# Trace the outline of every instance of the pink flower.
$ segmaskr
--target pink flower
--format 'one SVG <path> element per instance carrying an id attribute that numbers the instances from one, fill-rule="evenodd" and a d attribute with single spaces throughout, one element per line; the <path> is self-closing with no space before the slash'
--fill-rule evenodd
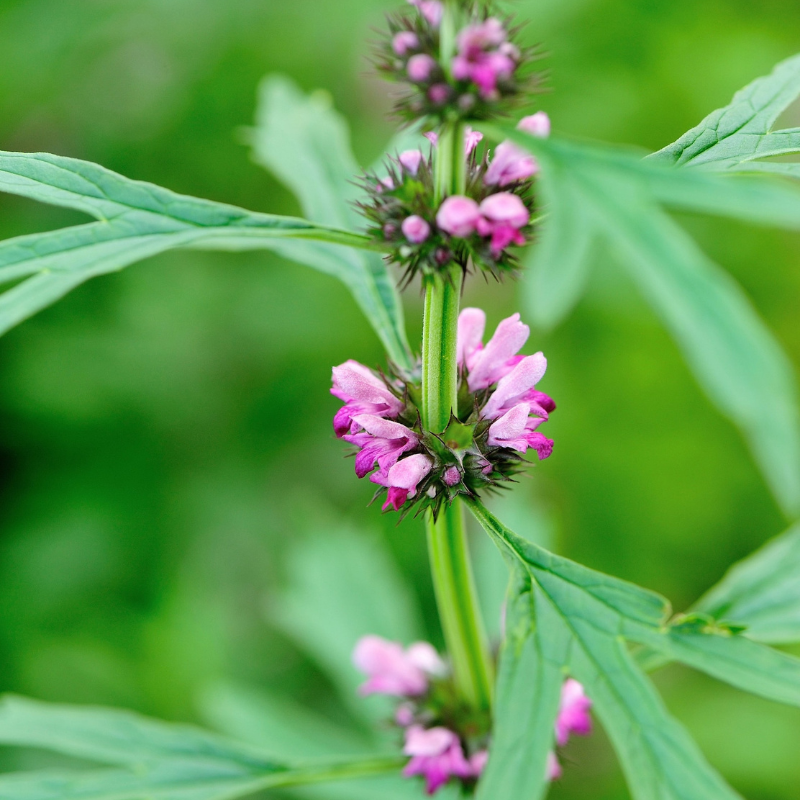
<path id="1" fill-rule="evenodd" d="M 401 230 L 408 241 L 414 244 L 418 244 L 424 242 L 429 236 L 431 231 L 430 226 L 421 216 L 413 215 L 404 220 L 401 226 Z"/>
<path id="2" fill-rule="evenodd" d="M 413 176 L 416 176 L 423 158 L 423 153 L 419 150 L 408 150 L 401 153 L 398 158 L 399 162 L 407 172 Z"/>
<path id="3" fill-rule="evenodd" d="M 438 132 L 430 131 L 423 134 L 431 143 L 434 147 L 438 146 Z"/>
<path id="4" fill-rule="evenodd" d="M 475 231 L 480 215 L 478 204 L 470 198 L 458 195 L 447 197 L 439 208 L 436 218 L 438 227 L 455 238 L 466 238 L 472 235 Z"/>
<path id="5" fill-rule="evenodd" d="M 491 236 L 491 250 L 494 257 L 498 257 L 504 248 L 513 242 L 519 245 L 523 245 L 527 242 L 519 230 L 530 221 L 530 213 L 522 201 L 518 196 L 508 192 L 501 192 L 489 196 L 480 204 L 480 211 L 481 215 L 476 226 L 478 233 L 482 236 Z"/>
<path id="6" fill-rule="evenodd" d="M 465 127 L 465 155 L 469 157 L 477 145 L 484 138 L 482 133 L 478 131 L 474 131 L 469 127 Z"/>
<path id="7" fill-rule="evenodd" d="M 428 80 L 437 66 L 437 62 L 429 55 L 425 54 L 417 54 L 410 58 L 407 65 L 407 73 L 410 79 L 414 82 L 424 82 Z"/>
<path id="8" fill-rule="evenodd" d="M 541 138 L 547 138 L 550 134 L 551 128 L 551 124 L 549 116 L 545 112 L 541 111 L 524 118 L 518 123 L 517 128 L 531 135 Z"/>
<path id="9" fill-rule="evenodd" d="M 481 776 L 488 761 L 488 750 L 481 750 L 474 753 L 469 759 L 473 777 L 477 779 Z"/>
<path id="10" fill-rule="evenodd" d="M 334 429 L 337 437 L 341 438 L 348 432 L 355 433 L 359 426 L 353 423 L 353 417 L 367 413 L 381 417 L 396 417 L 403 408 L 403 402 L 392 393 L 383 381 L 365 366 L 353 360 L 350 360 L 332 369 L 333 387 L 330 392 L 347 404 L 337 412 L 334 418 Z"/>
<path id="11" fill-rule="evenodd" d="M 547 758 L 547 764 L 546 768 L 547 772 L 547 779 L 552 782 L 561 778 L 563 773 L 563 771 L 554 752 L 550 751 Z"/>
<path id="12" fill-rule="evenodd" d="M 398 461 L 387 470 L 382 468 L 369 478 L 374 483 L 388 487 L 387 498 L 382 508 L 386 510 L 391 507 L 398 512 L 406 501 L 416 495 L 418 485 L 428 474 L 432 470 L 433 462 L 431 458 L 423 454 L 418 454 L 409 456 Z"/>
<path id="13" fill-rule="evenodd" d="M 520 321 L 520 315 L 517 313 L 502 321 L 498 326 L 492 338 L 483 348 L 470 353 L 466 352 L 466 341 L 464 347 L 467 366 L 469 367 L 468 386 L 471 393 L 487 388 L 507 375 L 523 359 L 515 355 L 528 339 L 530 331 L 529 327 Z M 470 334 L 474 337 L 474 331 Z"/>
<path id="14" fill-rule="evenodd" d="M 443 473 L 443 482 L 449 487 L 457 485 L 461 480 L 461 474 L 457 466 L 451 466 Z"/>
<path id="15" fill-rule="evenodd" d="M 438 0 L 408 0 L 409 3 L 417 7 L 422 15 L 432 27 L 439 27 L 443 14 L 443 3 Z"/>
<path id="16" fill-rule="evenodd" d="M 529 448 L 535 449 L 541 461 L 551 455 L 554 442 L 535 430 L 545 419 L 530 416 L 530 406 L 525 403 L 520 403 L 511 409 L 493 423 L 489 428 L 488 445 L 495 447 L 511 448 L 525 454 Z"/>
<path id="17" fill-rule="evenodd" d="M 465 28 L 458 34 L 457 45 L 461 54 L 469 58 L 479 57 L 487 49 L 500 46 L 507 40 L 507 33 L 501 21 L 493 16 L 482 22 L 471 25 Z"/>
<path id="18" fill-rule="evenodd" d="M 361 671 L 367 675 L 368 680 L 358 689 L 363 696 L 376 693 L 410 697 L 422 695 L 428 690 L 429 677 L 444 674 L 445 666 L 432 646 L 424 642 L 416 642 L 405 651 L 399 643 L 389 641 L 377 636 L 364 636 L 357 644 L 353 653 L 353 663 Z"/>
<path id="19" fill-rule="evenodd" d="M 428 97 L 431 102 L 437 105 L 443 105 L 448 99 L 450 95 L 450 88 L 445 82 L 432 85 L 428 91 Z"/>
<path id="20" fill-rule="evenodd" d="M 532 405 L 531 401 L 537 402 L 541 393 L 531 392 L 544 375 L 547 367 L 547 359 L 539 352 L 534 355 L 525 357 L 514 367 L 512 371 L 500 379 L 495 390 L 483 408 L 482 416 L 487 419 L 495 419 L 517 404 L 524 403 Z M 546 419 L 548 415 L 547 410 L 537 404 L 533 411 L 541 411 L 541 416 Z"/>
<path id="21" fill-rule="evenodd" d="M 392 41 L 392 47 L 396 55 L 402 57 L 408 54 L 408 52 L 419 48 L 419 40 L 416 34 L 411 31 L 399 31 L 394 37 Z"/>
<path id="22" fill-rule="evenodd" d="M 569 678 L 563 683 L 560 708 L 556 723 L 556 738 L 559 746 L 566 745 L 571 734 L 585 736 L 590 734 L 592 730 L 592 720 L 590 714 L 592 702 L 585 694 L 583 686 L 576 680 Z"/>
<path id="23" fill-rule="evenodd" d="M 455 733 L 444 727 L 425 729 L 417 724 L 407 728 L 404 753 L 412 757 L 403 771 L 403 775 L 408 777 L 416 775 L 424 776 L 426 783 L 426 790 L 429 795 L 433 794 L 452 777 L 469 778 L 474 776 L 473 767 L 465 757 L 460 740 Z"/>
<path id="24" fill-rule="evenodd" d="M 498 80 L 510 78 L 517 66 L 518 51 L 506 41 L 507 33 L 501 21 L 496 18 L 491 17 L 482 22 L 471 25 L 461 31 L 457 39 L 458 53 L 454 58 L 451 65 L 454 78 L 459 81 L 471 80 L 478 88 L 482 97 L 489 99 L 495 95 Z"/>
<path id="25" fill-rule="evenodd" d="M 390 421 L 378 416 L 367 414 L 362 414 L 352 418 L 357 428 L 362 428 L 363 432 L 342 435 L 342 438 L 360 449 L 355 458 L 355 470 L 358 477 L 363 479 L 377 464 L 380 475 L 386 475 L 397 462 L 402 454 L 418 446 L 420 438 L 412 430 L 399 423 Z"/>
<path id="26" fill-rule="evenodd" d="M 496 147 L 492 160 L 486 172 L 484 180 L 487 185 L 492 186 L 497 185 L 502 186 L 529 179 L 538 172 L 539 168 L 535 158 L 511 142 L 507 140 Z"/>
<path id="27" fill-rule="evenodd" d="M 485 328 L 486 316 L 482 310 L 477 308 L 464 308 L 459 315 L 457 331 L 457 362 L 460 367 L 470 369 L 474 366 L 474 358 L 483 347 L 482 340 Z"/>

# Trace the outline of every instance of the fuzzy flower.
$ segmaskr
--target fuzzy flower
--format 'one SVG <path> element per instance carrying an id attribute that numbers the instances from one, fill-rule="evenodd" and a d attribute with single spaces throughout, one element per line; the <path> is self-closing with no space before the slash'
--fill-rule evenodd
<path id="1" fill-rule="evenodd" d="M 443 3 L 439 0 L 407 0 L 410 4 L 418 8 L 421 14 L 432 27 L 438 28 L 441 22 L 444 8 Z"/>
<path id="2" fill-rule="evenodd" d="M 420 244 L 429 238 L 431 231 L 430 225 L 421 217 L 417 215 L 412 215 L 404 220 L 401 226 L 402 233 L 411 244 Z"/>
<path id="3" fill-rule="evenodd" d="M 546 372 L 547 360 L 541 352 L 531 356 L 519 356 L 518 352 L 528 339 L 530 328 L 521 322 L 519 313 L 503 320 L 486 346 L 482 343 L 486 320 L 484 311 L 473 308 L 464 308 L 459 316 L 457 334 L 457 363 L 465 374 L 469 390 L 474 393 L 495 387 L 480 410 L 481 419 L 494 420 L 488 429 L 487 444 L 491 447 L 507 448 L 524 454 L 529 449 L 534 449 L 541 460 L 551 456 L 554 442 L 536 430 L 556 407 L 550 397 L 535 388 Z"/>
<path id="4" fill-rule="evenodd" d="M 361 695 L 385 694 L 403 697 L 416 697 L 427 692 L 430 678 L 444 674 L 446 667 L 433 647 L 425 642 L 416 642 L 406 649 L 396 642 L 389 641 L 377 636 L 365 636 L 358 641 L 353 653 L 353 664 L 369 678 L 359 689 Z"/>
<path id="5" fill-rule="evenodd" d="M 349 360 L 343 364 L 333 368 L 332 372 L 333 380 L 332 394 L 346 403 L 336 414 L 333 421 L 335 434 L 341 439 L 347 433 L 355 433 L 358 429 L 358 425 L 353 423 L 353 418 L 359 415 L 369 414 L 381 417 L 395 418 L 403 408 L 403 403 L 391 392 L 386 383 L 365 366 L 353 360 Z"/>
<path id="6" fill-rule="evenodd" d="M 429 474 L 433 466 L 433 459 L 423 454 L 415 454 L 398 461 L 387 470 L 381 469 L 370 477 L 371 482 L 388 487 L 387 498 L 382 508 L 386 510 L 391 507 L 396 511 L 400 510 L 407 500 L 416 496 L 418 484 Z"/>
<path id="7" fill-rule="evenodd" d="M 496 147 L 495 152 L 484 179 L 486 184 L 490 186 L 505 186 L 509 184 L 527 180 L 539 172 L 539 167 L 535 158 L 512 142 L 506 141 Z M 541 138 L 548 138 L 550 131 L 550 121 L 548 115 L 544 112 L 537 112 L 536 114 L 525 117 L 518 123 L 517 128 L 522 131 Z"/>
<path id="8" fill-rule="evenodd" d="M 358 477 L 363 478 L 377 466 L 379 476 L 386 476 L 402 454 L 416 447 L 420 441 L 417 434 L 402 424 L 369 414 L 361 414 L 352 418 L 353 423 L 360 432 L 343 435 L 341 438 L 359 448 L 355 461 L 355 470 Z"/>
<path id="9" fill-rule="evenodd" d="M 496 259 L 509 244 L 524 245 L 527 241 L 521 230 L 530 222 L 530 213 L 521 199 L 516 195 L 509 192 L 501 192 L 490 196 L 483 200 L 479 208 L 481 215 L 475 227 L 481 236 L 491 236 L 491 252 Z"/>
<path id="10" fill-rule="evenodd" d="M 403 775 L 407 777 L 418 775 L 425 777 L 427 794 L 432 795 L 453 776 L 466 779 L 473 777 L 473 766 L 465 757 L 459 737 L 452 731 L 443 727 L 437 727 L 426 729 L 418 725 L 407 728 L 404 753 L 412 758 L 403 770 Z"/>
<path id="11" fill-rule="evenodd" d="M 459 81 L 470 81 L 476 85 L 482 98 L 487 99 L 495 98 L 499 81 L 510 79 L 516 69 L 519 52 L 507 42 L 507 32 L 501 21 L 493 16 L 483 21 L 473 24 L 461 31 L 457 38 L 458 53 L 453 60 L 452 67 L 453 77 Z"/>
<path id="12" fill-rule="evenodd" d="M 403 57 L 407 55 L 411 52 L 418 49 L 420 45 L 418 36 L 412 31 L 405 30 L 397 33 L 392 40 L 392 48 L 396 55 Z"/>
<path id="13" fill-rule="evenodd" d="M 480 215 L 479 207 L 474 199 L 458 195 L 454 195 L 445 199 L 438 211 L 436 217 L 437 224 L 439 228 L 455 238 L 467 238 L 475 232 Z"/>
<path id="14" fill-rule="evenodd" d="M 410 175 L 415 176 L 418 174 L 419 168 L 423 158 L 423 153 L 419 149 L 415 150 L 408 150 L 401 153 L 398 157 L 398 161 L 402 166 Z"/>

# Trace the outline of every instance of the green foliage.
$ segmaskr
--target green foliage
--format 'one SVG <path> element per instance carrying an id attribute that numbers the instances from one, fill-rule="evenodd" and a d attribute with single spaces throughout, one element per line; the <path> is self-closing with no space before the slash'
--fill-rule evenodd
<path id="1" fill-rule="evenodd" d="M 96 222 L 52 232 L 13 238 L 0 243 L 0 284 L 23 280 L 0 296 L 0 334 L 44 308 L 90 278 L 118 270 L 169 249 L 213 249 L 244 250 L 274 247 L 279 239 L 298 238 L 312 250 L 330 242 L 358 247 L 366 245 L 364 237 L 298 219 L 253 213 L 214 202 L 179 195 L 149 184 L 130 180 L 94 164 L 45 154 L 0 153 L 0 190 L 91 214 Z"/>
<path id="2" fill-rule="evenodd" d="M 143 796 L 171 800 L 219 800 L 237 797 L 270 787 L 289 786 L 390 772 L 398 769 L 399 759 L 375 758 L 323 764 L 308 764 L 293 768 L 278 764 L 255 749 L 194 728 L 153 721 L 126 711 L 50 705 L 8 696 L 0 707 L 0 740 L 7 744 L 35 746 L 97 762 L 123 766 L 129 769 L 57 773 L 51 772 L 8 774 L 0 777 L 0 794 L 9 800 L 85 798 L 91 800 L 138 800 Z"/>
<path id="3" fill-rule="evenodd" d="M 330 98 L 321 91 L 306 97 L 287 77 L 272 76 L 264 80 L 260 88 L 255 127 L 250 133 L 254 159 L 273 173 L 296 195 L 306 216 L 314 222 L 346 229 L 363 228 L 363 221 L 356 212 L 354 204 L 360 193 L 354 184 L 361 170 L 351 152 L 346 122 L 332 108 Z M 404 328 L 402 305 L 393 280 L 382 258 L 378 254 L 325 247 L 323 257 L 305 242 L 287 241 L 280 244 L 278 251 L 287 258 L 327 270 L 347 285 L 376 331 L 392 360 L 400 367 L 410 368 L 410 352 Z"/>
<path id="4" fill-rule="evenodd" d="M 724 579 L 700 599 L 694 608 L 698 611 L 722 620 L 732 620 L 746 626 L 745 635 L 757 641 L 774 644 L 792 644 L 800 641 L 800 526 L 796 525 L 730 569 Z"/>
<path id="5" fill-rule="evenodd" d="M 470 509 L 510 563 L 515 574 L 509 601 L 515 610 L 508 642 L 503 651 L 500 682 L 496 718 L 498 737 L 490 758 L 485 782 L 541 796 L 544 782 L 542 741 L 528 740 L 529 760 L 524 759 L 525 743 L 515 734 L 526 715 L 538 714 L 536 703 L 552 713 L 549 722 L 551 732 L 557 708 L 557 668 L 572 675 L 583 684 L 615 746 L 635 798 L 689 800 L 737 797 L 707 763 L 684 729 L 670 717 L 655 691 L 629 654 L 626 642 L 642 644 L 754 694 L 800 706 L 800 661 L 734 634 L 731 629 L 679 618 L 670 623 L 670 605 L 656 594 L 558 557 L 514 534 L 485 509 L 479 501 L 468 500 Z M 517 673 L 525 662 L 533 678 L 522 686 Z M 544 733 L 549 725 L 540 719 L 534 729 Z"/>
<path id="6" fill-rule="evenodd" d="M 533 249 L 528 265 L 533 272 L 527 292 L 537 321 L 551 326 L 571 307 L 585 287 L 588 258 L 596 241 L 609 243 L 635 283 L 676 340 L 693 373 L 714 404 L 742 430 L 773 494 L 788 514 L 800 513 L 800 423 L 796 385 L 790 363 L 737 284 L 711 261 L 662 208 L 709 213 L 800 230 L 800 191 L 791 185 L 761 179 L 720 176 L 660 165 L 616 148 L 593 146 L 564 141 L 535 139 L 507 126 L 484 126 L 495 137 L 507 137 L 534 153 L 542 163 L 541 186 L 549 214 L 544 224 L 541 244 Z"/>
<path id="7" fill-rule="evenodd" d="M 651 156 L 652 160 L 682 166 L 687 165 L 708 167 L 714 169 L 766 171 L 779 174 L 796 175 L 797 165 L 756 161 L 765 158 L 800 152 L 800 128 L 773 131 L 772 128 L 778 117 L 800 94 L 800 54 L 778 64 L 770 75 L 759 78 L 735 94 L 730 104 L 711 113 L 702 122 L 679 139 Z"/>

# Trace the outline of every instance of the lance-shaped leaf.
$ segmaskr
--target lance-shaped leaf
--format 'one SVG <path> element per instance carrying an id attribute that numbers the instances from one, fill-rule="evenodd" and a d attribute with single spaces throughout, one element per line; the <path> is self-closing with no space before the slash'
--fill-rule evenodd
<path id="1" fill-rule="evenodd" d="M 534 590 L 533 629 L 545 620 L 552 630 L 548 638 L 568 637 L 561 665 L 583 683 L 615 746 L 636 799 L 693 800 L 736 797 L 706 762 L 686 732 L 669 716 L 657 694 L 629 654 L 626 642 L 644 644 L 667 656 L 704 671 L 739 688 L 767 698 L 800 706 L 800 661 L 736 635 L 732 630 L 698 618 L 669 622 L 670 605 L 658 595 L 556 556 L 514 534 L 485 509 L 479 501 L 469 498 L 467 505 L 501 550 L 527 572 Z M 499 709 L 499 716 L 512 711 Z"/>
<path id="2" fill-rule="evenodd" d="M 255 748 L 188 726 L 157 722 L 126 711 L 53 705 L 17 698 L 6 698 L 0 706 L 0 740 L 5 744 L 43 748 L 93 761 L 127 767 L 64 773 L 42 772 L 0 775 L 0 796 L 7 800 L 140 800 L 143 796 L 168 800 L 221 800 L 247 795 L 265 788 L 302 785 L 380 775 L 398 770 L 404 759 L 396 757 L 372 757 L 329 762 L 310 762 L 292 766 L 278 763 Z"/>
<path id="3" fill-rule="evenodd" d="M 674 143 L 651 155 L 652 160 L 680 166 L 687 165 L 734 170 L 751 168 L 751 163 L 756 159 L 800 152 L 800 128 L 773 131 L 772 127 L 780 114 L 800 95 L 800 54 L 779 63 L 770 75 L 759 78 L 735 94 L 730 105 L 713 112 Z M 792 175 L 796 170 L 796 164 L 770 164 L 771 171 Z"/>
<path id="4" fill-rule="evenodd" d="M 130 180 L 92 163 L 45 154 L 0 153 L 0 190 L 55 205 L 73 208 L 91 215 L 98 221 L 51 232 L 18 237 L 0 242 L 0 284 L 19 283 L 0 295 L 0 334 L 47 306 L 92 277 L 116 271 L 157 254 L 176 248 L 241 250 L 272 249 L 293 238 L 320 270 L 336 272 L 333 253 L 345 247 L 369 247 L 369 241 L 363 236 L 305 220 L 251 212 L 228 205 L 180 195 L 148 183 Z"/>
<path id="5" fill-rule="evenodd" d="M 660 206 L 715 214 L 800 230 L 800 191 L 791 183 L 750 176 L 724 175 L 672 167 L 640 159 L 636 154 L 615 148 L 531 137 L 508 126 L 483 126 L 495 138 L 509 138 L 539 158 L 545 197 L 555 198 L 545 224 L 542 245 L 534 250 L 536 308 L 568 309 L 582 290 L 585 266 L 575 266 L 589 254 L 591 242 L 596 239 L 610 244 L 633 279 L 677 342 L 691 370 L 713 403 L 741 429 L 774 496 L 789 514 L 800 512 L 800 417 L 795 380 L 791 364 L 738 285 L 712 262 Z M 569 240 L 567 270 L 563 273 L 558 244 Z M 544 314 L 544 322 L 553 323 L 559 313 Z"/>
<path id="6" fill-rule="evenodd" d="M 535 601 L 535 588 L 527 571 L 512 562 L 511 567 L 512 581 L 509 589 L 506 616 L 506 630 L 499 664 L 490 755 L 486 770 L 478 785 L 477 800 L 491 800 L 503 797 L 536 800 L 544 796 L 548 785 L 547 766 L 548 755 L 554 747 L 554 725 L 558 710 L 564 676 L 562 666 L 567 663 L 570 640 L 559 627 L 550 607 Z"/>
<path id="7" fill-rule="evenodd" d="M 791 644 L 800 642 L 800 525 L 796 525 L 769 542 L 753 554 L 732 567 L 724 578 L 695 604 L 694 610 L 709 614 L 717 619 L 747 626 L 744 635 L 756 641 L 774 644 Z"/>
<path id="8" fill-rule="evenodd" d="M 329 97 L 320 91 L 307 97 L 286 77 L 272 76 L 262 81 L 255 127 L 249 134 L 255 160 L 274 174 L 296 195 L 306 216 L 315 222 L 347 229 L 363 227 L 363 221 L 356 212 L 353 202 L 360 194 L 354 182 L 361 171 L 351 152 L 346 122 L 333 110 Z M 392 360 L 402 367 L 410 367 L 410 356 L 404 326 L 402 305 L 387 266 L 377 253 L 329 248 L 325 269 L 345 283 L 374 327 Z M 279 251 L 288 258 L 316 267 L 317 254 L 301 243 L 286 241 L 281 243 Z"/>

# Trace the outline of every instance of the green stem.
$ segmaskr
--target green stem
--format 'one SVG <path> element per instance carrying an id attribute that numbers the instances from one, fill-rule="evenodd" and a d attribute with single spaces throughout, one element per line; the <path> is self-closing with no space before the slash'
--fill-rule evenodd
<path id="1" fill-rule="evenodd" d="M 434 587 L 446 645 L 452 662 L 455 681 L 462 698 L 475 708 L 490 710 L 493 681 L 493 667 L 479 608 L 467 545 L 463 505 L 457 500 L 450 506 L 442 509 L 435 521 L 430 514 L 427 521 L 428 543 Z M 422 416 L 425 429 L 438 434 L 443 433 L 449 424 L 452 412 L 457 409 L 458 369 L 456 360 L 457 326 L 464 265 L 456 264 L 445 274 L 426 277 L 422 353 Z M 446 123 L 440 131 L 435 164 L 435 192 L 437 207 L 447 196 L 464 193 L 466 180 L 463 125 Z M 449 64 L 453 49 L 457 4 L 450 0 L 446 5 L 441 31 L 442 62 Z"/>

